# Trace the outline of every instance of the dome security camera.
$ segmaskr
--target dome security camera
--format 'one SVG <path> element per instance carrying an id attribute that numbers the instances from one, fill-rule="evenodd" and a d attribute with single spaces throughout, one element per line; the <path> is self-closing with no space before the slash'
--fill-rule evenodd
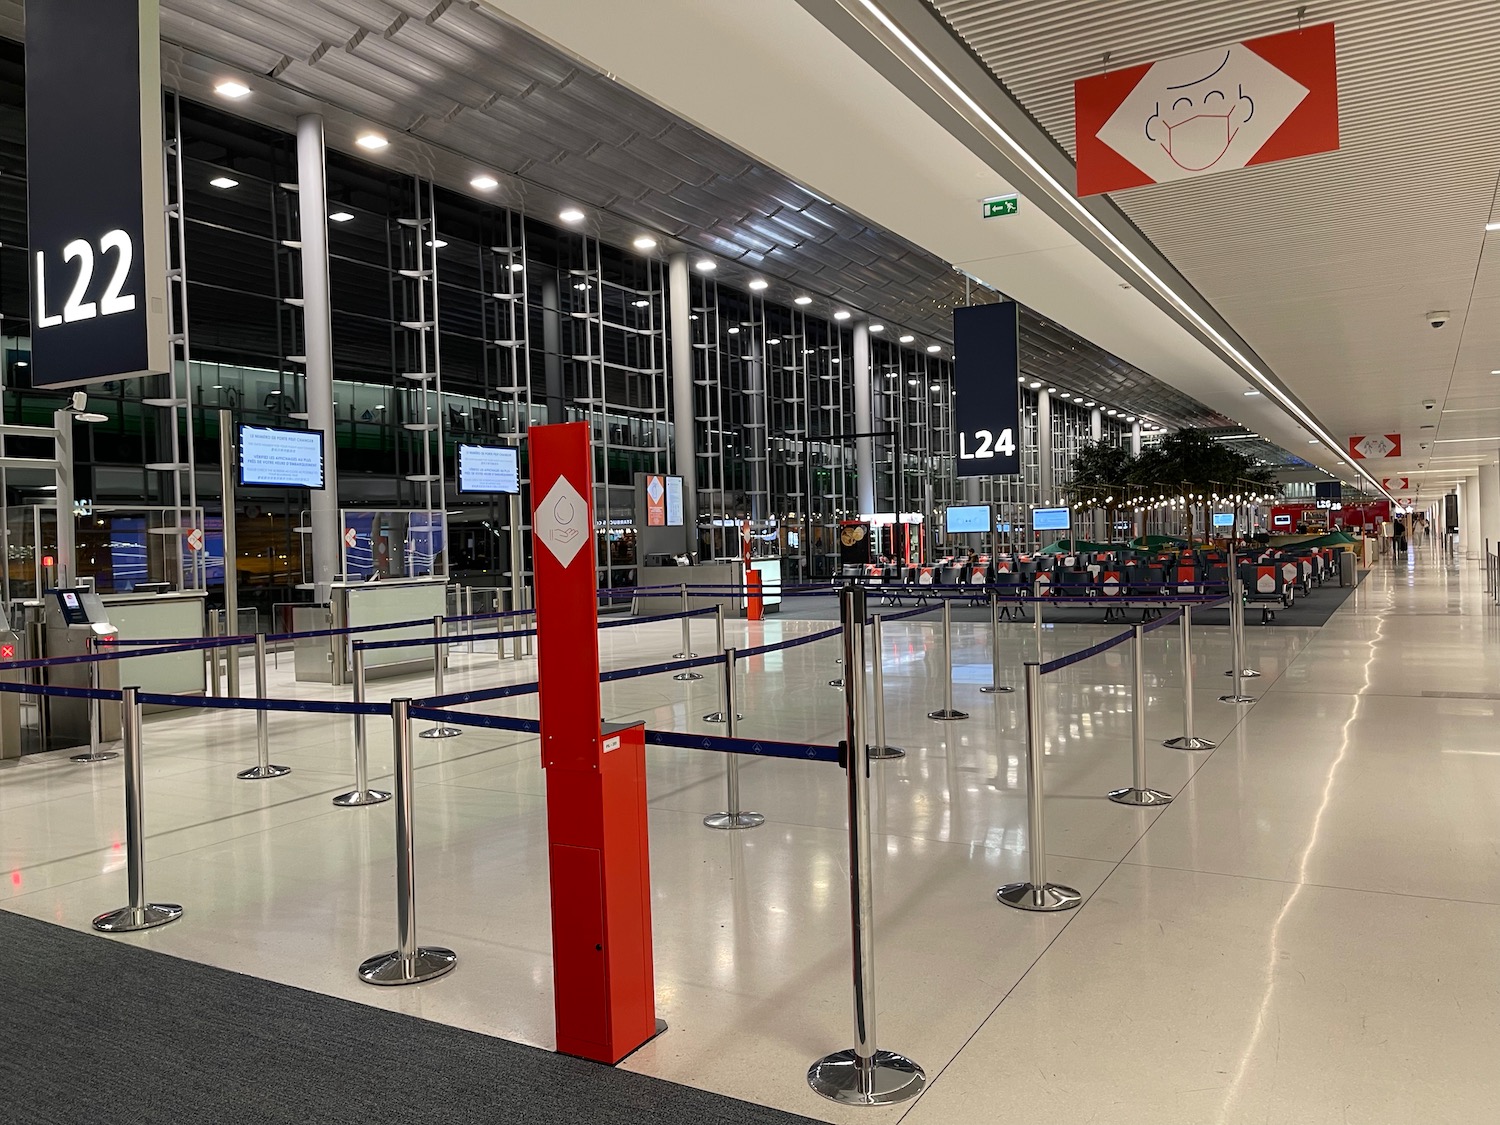
<path id="1" fill-rule="evenodd" d="M 1430 327 L 1434 329 L 1440 329 L 1451 320 L 1451 312 L 1447 310 L 1439 310 L 1426 313 L 1424 319 L 1428 322 Z"/>

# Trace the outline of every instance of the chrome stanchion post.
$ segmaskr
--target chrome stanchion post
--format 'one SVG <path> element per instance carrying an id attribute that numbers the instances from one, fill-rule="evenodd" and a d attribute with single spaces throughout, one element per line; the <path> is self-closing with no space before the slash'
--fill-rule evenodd
<path id="1" fill-rule="evenodd" d="M 733 677 L 726 677 L 725 681 L 721 679 L 719 709 L 703 716 L 703 721 L 711 723 L 724 723 L 729 707 L 728 698 L 732 691 L 732 683 L 728 682 Z M 730 652 L 725 643 L 723 604 L 715 605 L 716 635 L 719 652 Z M 742 719 L 743 715 L 735 714 L 735 720 Z M 729 687 L 724 687 L 727 682 Z"/>
<path id="2" fill-rule="evenodd" d="M 1033 582 L 1033 613 L 1036 648 L 1036 658 L 1039 663 L 1043 657 L 1043 607 L 1040 577 Z"/>
<path id="3" fill-rule="evenodd" d="M 979 690 L 986 694 L 1011 693 L 1015 689 L 1001 683 L 1001 656 L 998 597 L 995 591 L 991 590 L 989 599 L 990 603 L 992 655 L 992 685 L 982 686 Z"/>
<path id="4" fill-rule="evenodd" d="M 1030 881 L 1007 884 L 996 892 L 997 900 L 1006 905 L 1027 911 L 1048 912 L 1072 909 L 1081 903 L 1081 893 L 1070 887 L 1048 883 L 1046 876 L 1046 860 L 1043 769 L 1045 748 L 1041 722 L 1041 677 L 1040 664 L 1028 661 L 1025 665 L 1027 717 L 1027 774 L 1028 796 L 1027 832 Z"/>
<path id="5" fill-rule="evenodd" d="M 360 980 L 373 985 L 402 985 L 430 980 L 451 971 L 456 963 L 456 955 L 450 948 L 418 946 L 416 938 L 416 903 L 414 883 L 413 800 L 414 783 L 410 724 L 410 699 L 392 700 L 394 779 L 396 818 L 396 894 L 398 941 L 396 949 L 365 960 L 358 969 Z"/>
<path id="6" fill-rule="evenodd" d="M 725 830 L 748 829 L 762 825 L 765 819 L 762 813 L 741 811 L 739 785 L 739 754 L 732 751 L 727 754 L 727 811 L 706 816 L 703 822 L 709 828 Z M 724 648 L 724 670 L 722 691 L 728 738 L 737 737 L 737 721 L 735 691 L 736 649 Z"/>
<path id="7" fill-rule="evenodd" d="M 1234 691 L 1230 694 L 1219 696 L 1220 701 L 1233 704 L 1254 702 L 1255 698 L 1243 694 L 1243 670 L 1242 635 L 1244 628 L 1243 612 L 1244 606 L 1240 582 L 1237 576 L 1231 581 L 1230 588 L 1232 667 L 1229 674 L 1233 676 Z"/>
<path id="8" fill-rule="evenodd" d="M 101 750 L 101 708 L 99 698 L 91 696 L 87 701 L 86 711 L 89 728 L 88 752 L 70 756 L 71 761 L 83 763 L 95 763 L 119 758 L 118 752 Z M 91 658 L 88 663 L 89 688 L 94 691 L 100 690 L 100 678 L 95 637 L 91 634 L 85 637 L 85 653 Z"/>
<path id="9" fill-rule="evenodd" d="M 258 707 L 256 714 L 258 765 L 238 772 L 236 778 L 250 780 L 267 779 L 286 775 L 292 771 L 290 767 L 269 764 L 269 751 L 268 712 Z M 256 698 L 263 701 L 267 698 L 266 639 L 264 633 L 256 633 L 254 645 L 254 671 Z"/>
<path id="10" fill-rule="evenodd" d="M 848 681 L 845 697 L 846 788 L 848 819 L 855 1047 L 825 1056 L 811 1065 L 807 1082 L 816 1093 L 842 1104 L 871 1105 L 891 1104 L 916 1096 L 926 1082 L 923 1070 L 907 1057 L 877 1048 L 876 1022 L 873 878 L 870 865 L 873 857 L 867 745 L 865 726 L 864 642 L 863 629 L 866 616 L 866 593 L 851 585 L 840 592 L 845 664 Z"/>
<path id="11" fill-rule="evenodd" d="M 1191 635 L 1191 624 L 1192 608 L 1190 604 L 1182 607 L 1181 627 L 1183 675 L 1184 683 L 1183 710 L 1185 735 L 1162 742 L 1165 747 L 1182 750 L 1213 750 L 1218 745 L 1210 740 L 1196 737 L 1194 731 L 1193 677 Z"/>
<path id="12" fill-rule="evenodd" d="M 366 717 L 360 710 L 353 715 L 355 776 L 355 786 L 353 790 L 332 798 L 332 803 L 341 807 L 353 807 L 381 803 L 391 798 L 389 792 L 371 789 L 368 784 Z M 363 645 L 356 641 L 352 647 L 353 681 L 353 701 L 357 706 L 366 703 L 365 678 L 365 660 Z"/>
<path id="13" fill-rule="evenodd" d="M 125 687 L 121 694 L 121 712 L 124 758 L 126 840 L 129 905 L 93 918 L 92 927 L 103 932 L 129 932 L 157 927 L 174 921 L 183 915 L 182 905 L 147 902 L 144 886 L 144 860 L 142 720 L 137 687 Z"/>
<path id="14" fill-rule="evenodd" d="M 953 705 L 953 669 L 951 635 L 951 599 L 944 596 L 942 613 L 945 704 L 942 709 L 929 712 L 929 718 L 942 721 L 961 720 L 969 718 L 969 714 L 955 709 Z"/>
<path id="15" fill-rule="evenodd" d="M 1144 626 L 1135 623 L 1132 628 L 1132 653 L 1133 675 L 1132 708 L 1133 730 L 1133 781 L 1131 787 L 1118 789 L 1108 793 L 1109 799 L 1117 803 L 1135 806 L 1156 806 L 1170 803 L 1173 795 L 1148 787 L 1146 780 L 1146 738 L 1145 715 L 1146 698 L 1144 682 Z"/>
<path id="16" fill-rule="evenodd" d="M 681 621 L 682 637 L 681 641 L 682 649 L 679 653 L 673 655 L 673 659 L 690 659 L 699 655 L 692 651 L 690 617 L 689 618 L 690 604 L 687 583 L 682 583 L 681 588 Z"/>
<path id="17" fill-rule="evenodd" d="M 436 615 L 433 620 L 434 642 L 433 646 L 434 664 L 434 697 L 441 697 L 445 692 L 445 633 L 446 629 L 445 620 L 442 615 Z M 463 733 L 461 729 L 435 721 L 432 727 L 422 731 L 419 736 L 424 739 L 445 739 L 459 736 Z"/>
<path id="18" fill-rule="evenodd" d="M 882 615 L 874 614 L 871 618 L 871 644 L 873 651 L 872 668 L 874 703 L 874 742 L 869 749 L 869 756 L 873 759 L 891 759 L 904 757 L 906 752 L 902 747 L 889 745 L 886 740 L 885 706 L 883 682 L 883 660 Z"/>
<path id="19" fill-rule="evenodd" d="M 211 646 L 204 649 L 208 675 L 208 693 L 210 697 L 220 696 L 220 660 L 221 650 L 216 646 Z M 206 637 L 211 640 L 216 640 L 220 634 L 220 613 L 216 610 L 209 610 L 206 617 Z"/>

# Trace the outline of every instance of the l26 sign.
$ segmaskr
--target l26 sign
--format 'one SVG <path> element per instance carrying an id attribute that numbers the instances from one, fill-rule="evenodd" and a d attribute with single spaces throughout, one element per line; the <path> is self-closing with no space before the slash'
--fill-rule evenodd
<path id="1" fill-rule="evenodd" d="M 1339 147 L 1338 104 L 1334 25 L 1330 23 L 1203 50 L 1080 79 L 1075 82 L 1077 194 L 1081 196 L 1167 182 L 1333 150 Z"/>

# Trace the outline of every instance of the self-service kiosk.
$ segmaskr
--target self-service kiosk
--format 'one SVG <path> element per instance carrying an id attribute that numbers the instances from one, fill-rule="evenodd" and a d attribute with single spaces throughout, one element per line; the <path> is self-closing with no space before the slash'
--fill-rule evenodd
<path id="1" fill-rule="evenodd" d="M 118 634 L 100 597 L 89 587 L 48 590 L 44 612 L 45 652 L 49 658 L 86 655 L 112 642 Z M 49 696 L 42 699 L 47 711 L 46 728 L 53 746 L 90 745 L 92 754 L 100 741 L 111 742 L 120 739 L 119 703 L 80 698 Z M 116 689 L 119 685 L 119 661 L 55 665 L 46 669 L 48 685 Z"/>

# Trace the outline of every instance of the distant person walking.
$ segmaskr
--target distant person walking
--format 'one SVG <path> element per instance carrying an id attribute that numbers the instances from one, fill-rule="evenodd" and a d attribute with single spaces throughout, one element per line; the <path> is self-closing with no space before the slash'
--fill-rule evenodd
<path id="1" fill-rule="evenodd" d="M 1406 526 L 1404 520 L 1398 517 L 1394 522 L 1394 548 L 1397 555 L 1404 555 L 1407 549 Z"/>

